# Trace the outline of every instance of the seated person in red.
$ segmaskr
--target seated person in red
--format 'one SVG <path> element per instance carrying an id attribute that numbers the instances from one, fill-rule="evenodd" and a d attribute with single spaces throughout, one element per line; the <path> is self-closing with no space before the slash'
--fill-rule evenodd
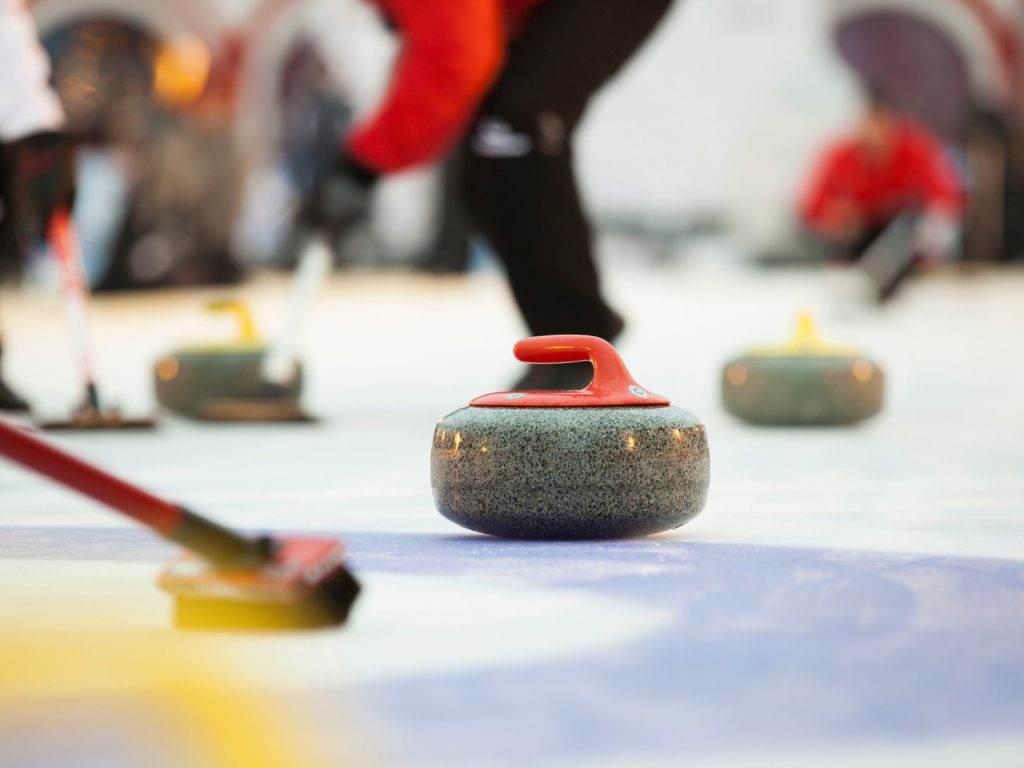
<path id="1" fill-rule="evenodd" d="M 800 217 L 805 227 L 840 257 L 855 261 L 863 256 L 870 245 L 898 218 L 913 219 L 912 233 L 908 240 L 907 264 L 917 261 L 936 262 L 950 259 L 957 245 L 964 205 L 962 186 L 958 172 L 940 143 L 921 126 L 897 113 L 880 92 L 871 89 L 866 112 L 853 134 L 838 141 L 827 149 L 819 161 L 800 204 Z"/>

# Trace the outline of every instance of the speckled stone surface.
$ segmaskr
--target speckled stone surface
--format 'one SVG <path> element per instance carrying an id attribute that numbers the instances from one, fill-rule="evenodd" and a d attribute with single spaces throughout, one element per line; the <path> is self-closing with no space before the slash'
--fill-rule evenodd
<path id="1" fill-rule="evenodd" d="M 764 356 L 745 356 L 729 362 L 722 371 L 722 397 L 725 408 L 734 415 L 751 423 L 764 425 L 819 426 L 851 424 L 875 415 L 883 408 L 884 376 L 878 365 L 862 357 Z"/>
<path id="2" fill-rule="evenodd" d="M 284 400 L 297 401 L 301 393 L 303 377 L 301 367 L 293 381 L 283 386 L 269 384 L 263 380 L 261 370 L 264 355 L 262 351 L 195 353 L 180 353 L 161 359 L 157 364 L 154 378 L 157 401 L 166 409 L 193 418 L 204 418 L 205 409 L 211 402 L 233 400 L 276 401 Z M 173 377 L 167 378 L 167 371 L 175 372 Z"/>
<path id="3" fill-rule="evenodd" d="M 516 408 L 466 407 L 446 416 L 435 427 L 431 456 L 432 485 L 436 506 L 443 516 L 471 530 L 502 537 L 546 539 L 594 539 L 644 536 L 676 528 L 696 516 L 704 506 L 709 482 L 709 451 L 704 427 L 694 415 L 673 406 L 656 407 L 568 408 Z"/>

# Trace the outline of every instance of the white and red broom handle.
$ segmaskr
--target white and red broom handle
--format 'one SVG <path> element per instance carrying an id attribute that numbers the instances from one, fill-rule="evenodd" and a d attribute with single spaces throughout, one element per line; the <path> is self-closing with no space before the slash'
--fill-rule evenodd
<path id="1" fill-rule="evenodd" d="M 48 239 L 60 263 L 62 271 L 62 291 L 74 351 L 78 359 L 86 393 L 87 404 L 96 410 L 100 407 L 88 335 L 88 319 L 87 306 L 88 288 L 80 246 L 70 212 L 66 207 L 55 212 L 50 221 Z"/>
<path id="2" fill-rule="evenodd" d="M 311 313 L 316 296 L 331 268 L 331 253 L 330 246 L 322 235 L 314 234 L 307 237 L 292 282 L 291 293 L 279 334 L 264 356 L 261 373 L 265 381 L 282 386 L 288 383 L 295 375 L 298 357 L 297 352 L 300 337 Z"/>

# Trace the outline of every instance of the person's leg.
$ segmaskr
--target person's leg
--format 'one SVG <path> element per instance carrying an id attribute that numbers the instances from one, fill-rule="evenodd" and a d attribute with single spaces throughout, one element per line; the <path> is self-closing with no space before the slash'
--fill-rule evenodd
<path id="1" fill-rule="evenodd" d="M 888 301 L 914 272 L 919 256 L 915 247 L 915 237 L 921 217 L 917 211 L 905 210 L 887 221 L 881 222 L 868 233 L 858 245 L 854 267 L 866 278 L 871 291 L 871 299 L 880 303 Z"/>
<path id="2" fill-rule="evenodd" d="M 439 175 L 438 228 L 433 240 L 420 266 L 424 271 L 436 274 L 453 274 L 465 272 L 469 261 L 470 251 L 470 229 L 461 189 L 463 155 L 454 151 L 442 164 Z"/>
<path id="3" fill-rule="evenodd" d="M 2 289 L 8 278 L 17 274 L 20 268 L 20 252 L 15 234 L 13 220 L 13 212 L 10 201 L 8 164 L 6 160 L 4 147 L 0 146 L 0 289 Z M 19 412 L 28 410 L 28 403 L 16 393 L 5 383 L 3 364 L 3 327 L 0 321 L 0 411 Z"/>
<path id="4" fill-rule="evenodd" d="M 913 211 L 904 211 L 889 219 L 876 223 L 846 242 L 832 242 L 827 244 L 837 262 L 846 262 L 847 268 L 838 273 L 835 283 L 835 298 L 842 311 L 857 310 L 865 306 L 881 304 L 891 299 L 902 285 L 913 273 L 918 263 L 918 255 L 915 246 L 915 235 L 919 221 L 919 214 Z"/>
<path id="5" fill-rule="evenodd" d="M 602 298 L 592 252 L 591 233 L 577 189 L 572 160 L 572 137 L 591 96 L 630 58 L 661 20 L 672 0 L 548 0 L 535 11 L 522 35 L 511 44 L 505 69 L 482 106 L 467 139 L 465 169 L 467 203 L 475 221 L 506 266 L 512 291 L 532 334 L 581 333 L 612 339 L 622 330 L 623 321 Z"/>

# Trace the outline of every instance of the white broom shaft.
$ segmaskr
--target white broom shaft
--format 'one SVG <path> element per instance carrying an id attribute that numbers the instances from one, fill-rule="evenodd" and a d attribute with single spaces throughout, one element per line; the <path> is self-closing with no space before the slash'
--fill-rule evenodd
<path id="1" fill-rule="evenodd" d="M 263 360 L 262 374 L 265 381 L 280 385 L 286 384 L 294 375 L 297 362 L 297 353 L 300 337 L 309 317 L 317 293 L 330 269 L 331 251 L 325 239 L 320 234 L 310 237 L 303 249 L 292 283 L 291 295 L 282 327 L 277 338 Z"/>
<path id="2" fill-rule="evenodd" d="M 81 372 L 87 388 L 94 386 L 94 372 L 88 333 L 88 311 L 87 307 L 88 293 L 83 260 L 77 235 L 69 211 L 63 210 L 55 213 L 50 230 L 50 240 L 62 267 L 62 289 L 73 349 L 79 361 Z"/>

